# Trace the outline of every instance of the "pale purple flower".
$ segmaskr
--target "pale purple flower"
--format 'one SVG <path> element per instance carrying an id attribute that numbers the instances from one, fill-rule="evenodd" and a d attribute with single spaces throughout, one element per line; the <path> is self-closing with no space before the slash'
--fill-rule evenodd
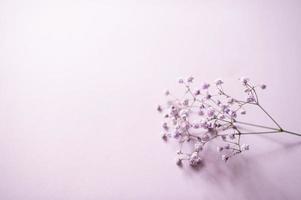
<path id="1" fill-rule="evenodd" d="M 260 87 L 262 88 L 260 89 L 264 89 L 262 90 L 266 89 L 267 86 L 264 84 L 263 83 Z"/>
<path id="2" fill-rule="evenodd" d="M 202 88 L 203 89 L 205 90 L 209 88 L 210 86 L 210 84 L 208 83 L 203 83 Z"/>
<path id="3" fill-rule="evenodd" d="M 195 78 L 191 76 L 187 79 L 187 83 L 188 82 L 192 83 L 194 79 Z"/>
<path id="4" fill-rule="evenodd" d="M 182 166 L 182 159 L 178 158 L 176 158 L 176 163 L 178 166 Z"/>
<path id="5" fill-rule="evenodd" d="M 168 124 L 165 122 L 162 124 L 162 126 L 164 130 L 168 130 L 169 128 Z"/>
<path id="6" fill-rule="evenodd" d="M 246 77 L 242 77 L 239 79 L 243 84 L 247 84 L 250 80 L 250 79 Z"/>
<path id="7" fill-rule="evenodd" d="M 161 113 L 163 110 L 161 106 L 162 105 L 158 105 L 157 107 L 157 111 Z"/>
<path id="8" fill-rule="evenodd" d="M 222 160 L 226 162 L 229 158 L 227 155 L 222 155 Z"/>
<path id="9" fill-rule="evenodd" d="M 204 111 L 203 110 L 199 110 L 198 115 L 203 116 L 204 115 Z"/>
<path id="10" fill-rule="evenodd" d="M 224 82 L 220 79 L 216 79 L 215 82 L 216 85 L 222 85 Z"/>
<path id="11" fill-rule="evenodd" d="M 196 90 L 194 93 L 195 96 L 197 96 L 201 94 L 200 90 Z"/>
<path id="12" fill-rule="evenodd" d="M 243 115 L 247 114 L 246 113 L 245 109 L 244 111 L 243 109 L 240 113 Z"/>
<path id="13" fill-rule="evenodd" d="M 203 142 L 208 142 L 210 138 L 209 134 L 204 134 L 201 138 Z"/>
<path id="14" fill-rule="evenodd" d="M 178 83 L 183 84 L 184 82 L 184 81 L 181 77 L 178 81 Z"/>
<path id="15" fill-rule="evenodd" d="M 200 142 L 196 142 L 194 146 L 194 150 L 197 151 L 202 151 L 203 147 L 203 144 Z"/>
<path id="16" fill-rule="evenodd" d="M 242 143 L 241 148 L 243 151 L 249 150 L 249 145 L 245 144 L 243 144 Z"/>
<path id="17" fill-rule="evenodd" d="M 243 77 L 239 79 L 243 84 L 243 88 L 242 93 L 248 96 L 246 100 L 242 99 L 238 95 L 234 98 L 223 90 L 221 86 L 224 82 L 220 79 L 216 79 L 215 84 L 205 83 L 201 86 L 205 91 L 201 93 L 200 89 L 193 86 L 194 79 L 192 76 L 185 79 L 179 79 L 179 83 L 185 88 L 185 93 L 182 97 L 169 100 L 174 97 L 171 96 L 169 90 L 165 91 L 165 95 L 169 96 L 166 106 L 157 105 L 157 110 L 164 118 L 164 123 L 162 124 L 163 132 L 161 136 L 164 141 L 172 137 L 180 143 L 181 147 L 177 153 L 179 157 L 175 162 L 180 166 L 184 161 L 188 161 L 191 166 L 195 167 L 201 164 L 202 160 L 201 157 L 206 151 L 201 152 L 208 144 L 215 143 L 212 141 L 217 141 L 222 142 L 216 148 L 217 152 L 223 152 L 222 160 L 226 161 L 236 155 L 244 151 L 249 150 L 249 145 L 240 143 L 240 138 L 243 134 L 236 137 L 241 131 L 248 133 L 247 129 L 243 129 L 242 125 L 249 124 L 240 119 L 242 116 L 247 114 L 246 105 L 259 106 L 257 93 L 254 91 L 259 88 L 265 89 L 267 85 L 253 85 L 249 78 Z M 190 152 L 182 152 L 182 145 L 193 145 Z M 242 115 L 237 115 L 239 113 Z"/>
<path id="18" fill-rule="evenodd" d="M 197 129 L 201 127 L 200 126 L 198 123 L 194 123 L 196 124 L 193 124 L 193 128 Z"/>
<path id="19" fill-rule="evenodd" d="M 219 152 L 223 151 L 223 147 L 219 146 L 217 146 L 217 152 Z"/>
<path id="20" fill-rule="evenodd" d="M 167 96 L 170 95 L 170 91 L 168 90 L 166 90 L 164 94 Z"/>
<path id="21" fill-rule="evenodd" d="M 208 109 L 207 116 L 210 117 L 211 117 L 215 115 L 215 110 L 211 109 L 209 111 Z"/>
<path id="22" fill-rule="evenodd" d="M 249 103 L 255 102 L 255 98 L 252 96 L 248 96 L 250 97 L 247 97 L 246 101 Z"/>

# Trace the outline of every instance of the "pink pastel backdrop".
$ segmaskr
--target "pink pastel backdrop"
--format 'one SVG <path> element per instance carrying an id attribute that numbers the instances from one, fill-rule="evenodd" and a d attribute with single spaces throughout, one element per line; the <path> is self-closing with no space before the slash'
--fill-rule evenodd
<path id="1" fill-rule="evenodd" d="M 177 89 L 176 78 L 194 75 L 200 80 L 211 81 L 218 77 L 223 78 L 232 92 L 238 95 L 237 78 L 243 75 L 249 76 L 252 80 L 268 84 L 268 91 L 260 93 L 262 103 L 285 128 L 301 132 L 300 122 L 301 112 L 300 78 L 301 70 L 301 2 L 290 0 L 220 0 L 173 0 L 134 1 L 130 0 L 95 1 L 91 0 L 73 1 L 62 0 L 42 1 L 0 0 L 0 200 L 60 200 L 171 199 L 242 200 L 247 199 L 266 200 L 301 199 L 301 138 L 288 135 L 260 136 L 246 136 L 243 141 L 250 144 L 250 151 L 224 164 L 218 157 L 210 156 L 204 168 L 198 172 L 187 167 L 180 169 L 174 163 L 176 143 L 165 144 L 159 137 L 161 118 L 155 111 L 157 103 L 163 102 L 162 94 L 165 88 Z M 249 120 L 260 123 L 270 123 L 263 115 L 251 114 Z"/>

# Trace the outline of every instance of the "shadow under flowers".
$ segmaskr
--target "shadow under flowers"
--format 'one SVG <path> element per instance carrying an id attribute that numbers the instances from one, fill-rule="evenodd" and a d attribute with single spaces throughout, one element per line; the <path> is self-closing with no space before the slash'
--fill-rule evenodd
<path id="1" fill-rule="evenodd" d="M 273 167 L 273 160 L 277 160 L 281 159 L 290 151 L 296 150 L 301 148 L 301 142 L 297 142 L 293 143 L 279 143 L 280 145 L 274 150 L 254 156 L 244 154 L 235 156 L 232 159 L 225 163 L 217 158 L 215 151 L 209 148 L 204 153 L 203 160 L 203 164 L 196 168 L 190 168 L 189 166 L 183 166 L 190 169 L 184 171 L 185 175 L 190 177 L 194 181 L 200 181 L 200 184 L 206 184 L 206 188 L 210 191 L 209 199 L 224 199 L 241 200 L 248 199 L 264 200 L 271 199 L 275 200 L 296 199 L 300 199 L 301 191 L 294 191 L 294 194 L 291 194 L 286 185 L 279 180 L 276 183 L 274 174 L 277 170 L 272 171 L 268 170 L 269 167 Z M 279 173 L 283 173 L 283 177 L 287 177 L 284 179 L 289 179 L 281 170 Z M 280 141 L 276 139 L 277 144 Z M 276 177 L 280 177 L 278 173 Z M 268 137 L 267 139 L 272 139 Z"/>

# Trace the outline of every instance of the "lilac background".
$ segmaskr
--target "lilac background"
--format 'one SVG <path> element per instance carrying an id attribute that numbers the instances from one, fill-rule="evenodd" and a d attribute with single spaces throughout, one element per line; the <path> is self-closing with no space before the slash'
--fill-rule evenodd
<path id="1" fill-rule="evenodd" d="M 156 104 L 163 101 L 161 95 L 165 88 L 177 88 L 176 81 L 178 77 L 194 74 L 199 80 L 213 80 L 218 77 L 224 78 L 234 93 L 238 93 L 236 79 L 244 74 L 268 85 L 268 91 L 261 94 L 262 103 L 285 128 L 301 132 L 300 117 L 301 11 L 301 1 L 230 0 L 148 1 L 68 1 L 64 0 L 50 1 L 28 1 L 0 0 L 0 191 L 0 200 L 48 200 L 141 199 L 229 199 L 234 200 L 259 199 L 300 199 L 301 174 L 300 169 L 301 138 L 287 135 L 245 137 L 244 141 L 251 145 L 250 151 L 225 165 L 214 156 L 209 157 L 204 170 L 178 169 L 174 164 L 175 144 L 166 145 L 159 138 L 161 119 L 155 111 Z M 262 123 L 269 123 L 264 116 L 251 114 L 249 119 Z"/>

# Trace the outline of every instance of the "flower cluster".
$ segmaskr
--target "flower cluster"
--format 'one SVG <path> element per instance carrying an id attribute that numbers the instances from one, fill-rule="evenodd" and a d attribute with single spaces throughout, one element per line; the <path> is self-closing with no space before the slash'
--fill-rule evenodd
<path id="1" fill-rule="evenodd" d="M 179 143 L 180 148 L 177 153 L 177 157 L 176 163 L 181 166 L 183 161 L 187 161 L 193 167 L 199 166 L 202 162 L 202 153 L 209 142 L 218 140 L 220 142 L 215 147 L 222 160 L 226 161 L 232 157 L 245 151 L 249 150 L 249 144 L 241 144 L 241 135 L 251 133 L 244 133 L 238 124 L 257 125 L 241 122 L 237 119 L 242 115 L 248 114 L 244 106 L 249 105 L 259 106 L 274 121 L 278 128 L 264 127 L 271 130 L 265 133 L 283 132 L 283 130 L 277 123 L 261 106 L 258 101 L 257 89 L 266 89 L 266 84 L 256 85 L 252 84 L 249 78 L 243 77 L 239 79 L 243 87 L 244 99 L 238 99 L 231 96 L 223 89 L 224 81 L 218 78 L 214 83 L 204 83 L 195 87 L 193 76 L 186 79 L 179 79 L 178 83 L 184 87 L 185 93 L 182 98 L 177 98 L 172 95 L 170 91 L 164 91 L 168 99 L 166 105 L 159 105 L 156 110 L 163 115 L 164 119 L 162 126 L 162 138 L 167 141 L 171 138 L 176 139 Z M 191 152 L 184 152 L 183 148 L 183 144 L 189 144 L 192 148 Z"/>

